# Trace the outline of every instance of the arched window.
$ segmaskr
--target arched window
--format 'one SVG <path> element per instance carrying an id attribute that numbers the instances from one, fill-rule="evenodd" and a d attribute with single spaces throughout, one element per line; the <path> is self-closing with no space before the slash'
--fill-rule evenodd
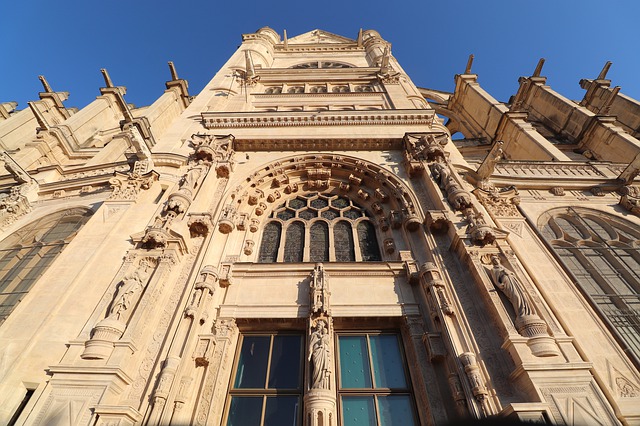
<path id="1" fill-rule="evenodd" d="M 374 225 L 370 220 L 367 212 L 348 198 L 338 195 L 329 194 L 309 193 L 289 200 L 278 207 L 272 212 L 263 232 L 258 261 L 264 263 L 279 261 L 289 262 L 360 261 L 381 261 L 381 257 Z M 356 252 L 355 239 L 360 243 L 360 251 Z M 284 250 L 280 250 L 281 241 L 284 245 Z"/>
<path id="2" fill-rule="evenodd" d="M 542 226 L 542 234 L 553 247 L 584 293 L 603 318 L 616 333 L 625 346 L 635 355 L 636 361 L 640 362 L 640 231 L 632 225 L 613 217 L 583 209 L 568 208 L 564 211 L 550 216 Z"/>
<path id="3" fill-rule="evenodd" d="M 259 257 L 259 262 L 264 263 L 269 263 L 276 262 L 277 258 L 282 227 L 280 223 L 274 221 L 267 224 L 264 229 Z"/>
<path id="4" fill-rule="evenodd" d="M 4 321 L 42 275 L 90 217 L 92 212 L 86 209 L 71 209 L 52 214 L 30 223 L 13 234 L 0 243 L 0 324 Z"/>
<path id="5" fill-rule="evenodd" d="M 301 262 L 303 259 L 303 251 L 305 239 L 305 224 L 300 221 L 294 221 L 287 226 L 285 241 L 284 262 Z"/>

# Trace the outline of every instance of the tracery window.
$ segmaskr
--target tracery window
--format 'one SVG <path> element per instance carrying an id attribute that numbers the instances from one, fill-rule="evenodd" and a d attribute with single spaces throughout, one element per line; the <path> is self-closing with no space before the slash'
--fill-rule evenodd
<path id="1" fill-rule="evenodd" d="M 600 314 L 622 341 L 636 357 L 636 362 L 640 361 L 640 233 L 637 228 L 613 217 L 593 213 L 582 209 L 569 208 L 564 212 L 551 216 L 541 230 L 543 235 L 552 246 L 566 267 L 575 278 L 580 288 Z"/>
<path id="2" fill-rule="evenodd" d="M 273 210 L 263 232 L 258 261 L 264 263 L 281 261 L 285 262 L 362 261 L 382 261 L 375 228 L 367 211 L 349 199 L 339 195 L 311 193 L 288 200 Z"/>
<path id="3" fill-rule="evenodd" d="M 330 68 L 334 69 L 339 68 L 352 68 L 352 66 L 347 64 L 338 62 L 320 61 L 314 61 L 312 62 L 304 63 L 295 65 L 290 68 L 295 69 L 307 69 Z"/>
<path id="4" fill-rule="evenodd" d="M 90 217 L 92 212 L 86 209 L 73 209 L 60 212 L 44 217 L 29 224 L 17 231 L 0 243 L 0 324 L 4 321 L 42 275 Z"/>

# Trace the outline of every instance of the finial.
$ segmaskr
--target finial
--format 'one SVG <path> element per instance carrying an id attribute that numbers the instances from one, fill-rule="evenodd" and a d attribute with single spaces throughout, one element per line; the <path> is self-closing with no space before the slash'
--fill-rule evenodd
<path id="1" fill-rule="evenodd" d="M 114 86 L 106 69 L 103 68 L 100 70 L 104 78 L 106 87 L 110 88 L 114 87 Z"/>
<path id="2" fill-rule="evenodd" d="M 615 86 L 611 92 L 610 92 L 608 97 L 607 99 L 601 108 L 599 112 L 600 115 L 605 115 L 605 116 L 610 114 L 610 109 L 615 99 L 615 98 L 620 91 L 620 86 Z"/>
<path id="3" fill-rule="evenodd" d="M 249 50 L 245 50 L 246 73 L 246 78 L 247 80 L 255 76 L 255 70 L 253 60 Z"/>
<path id="4" fill-rule="evenodd" d="M 470 54 L 468 58 L 468 60 L 465 71 L 465 74 L 471 74 L 472 64 L 473 64 L 474 56 L 473 54 Z"/>
<path id="5" fill-rule="evenodd" d="M 288 48 L 288 40 L 287 33 L 286 29 L 282 30 L 284 31 L 284 47 L 285 49 Z"/>
<path id="6" fill-rule="evenodd" d="M 357 39 L 357 43 L 358 47 L 362 47 L 363 45 L 363 32 L 362 28 L 360 28 L 358 34 Z"/>
<path id="7" fill-rule="evenodd" d="M 38 77 L 42 84 L 44 88 L 45 92 L 49 93 L 53 93 L 53 91 L 48 83 L 46 79 L 43 75 L 39 75 Z"/>
<path id="8" fill-rule="evenodd" d="M 612 62 L 611 61 L 607 61 L 597 78 L 597 80 L 602 80 L 606 79 L 606 76 L 612 64 Z"/>
<path id="9" fill-rule="evenodd" d="M 38 123 L 41 130 L 49 130 L 49 126 L 44 116 L 43 115 L 37 108 L 33 102 L 27 102 L 35 117 Z"/>
<path id="10" fill-rule="evenodd" d="M 175 81 L 179 79 L 178 76 L 176 69 L 173 62 L 169 60 L 168 65 L 170 70 L 171 76 L 172 81 Z"/>
<path id="11" fill-rule="evenodd" d="M 543 66 L 545 62 L 545 58 L 540 58 L 532 76 L 533 77 L 539 77 L 541 73 Z"/>

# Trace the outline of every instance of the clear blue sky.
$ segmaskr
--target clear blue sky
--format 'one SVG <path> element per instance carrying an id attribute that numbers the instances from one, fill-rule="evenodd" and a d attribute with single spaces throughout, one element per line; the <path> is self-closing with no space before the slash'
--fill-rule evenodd
<path id="1" fill-rule="evenodd" d="M 628 96 L 640 99 L 640 24 L 640 0 L 572 1 L 567 0 L 509 1 L 345 1 L 244 1 L 88 0 L 6 0 L 0 7 L 0 26 L 3 40 L 0 50 L 0 102 L 18 101 L 20 110 L 42 90 L 37 75 L 44 74 L 54 90 L 71 92 L 66 106 L 84 107 L 98 95 L 103 82 L 99 69 L 107 68 L 115 84 L 127 86 L 126 100 L 139 106 L 150 104 L 164 91 L 164 81 L 169 79 L 167 60 L 174 60 L 180 77 L 188 80 L 191 95 L 197 94 L 239 45 L 242 33 L 254 32 L 260 27 L 269 26 L 281 34 L 285 28 L 290 37 L 318 28 L 355 39 L 359 28 L 376 30 L 393 45 L 393 54 L 418 86 L 452 91 L 454 74 L 463 72 L 469 53 L 475 54 L 473 72 L 478 74 L 480 84 L 499 100 L 506 101 L 518 88 L 518 76 L 531 75 L 539 58 L 547 58 L 543 73 L 551 87 L 571 99 L 581 99 L 584 93 L 578 83 L 581 78 L 594 78 L 608 59 L 614 62 L 608 76 Z"/>

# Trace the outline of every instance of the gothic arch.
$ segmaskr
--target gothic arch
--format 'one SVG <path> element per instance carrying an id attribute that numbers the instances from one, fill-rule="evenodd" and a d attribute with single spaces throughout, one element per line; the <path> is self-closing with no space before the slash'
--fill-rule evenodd
<path id="1" fill-rule="evenodd" d="M 218 229 L 225 234 L 235 229 L 248 230 L 256 236 L 250 237 L 254 241 L 260 241 L 263 227 L 267 222 L 279 220 L 273 213 L 289 200 L 312 194 L 320 194 L 324 197 L 343 197 L 351 200 L 367 214 L 360 219 L 354 218 L 350 223 L 354 230 L 354 239 L 358 239 L 357 228 L 359 221 L 368 221 L 377 231 L 377 246 L 390 254 L 394 243 L 388 244 L 387 240 L 393 241 L 393 230 L 404 228 L 408 233 L 419 229 L 424 220 L 424 216 L 412 192 L 401 179 L 391 172 L 371 162 L 349 156 L 329 154 L 309 154 L 307 155 L 286 157 L 265 165 L 256 170 L 229 194 L 218 223 Z M 283 237 L 286 238 L 287 224 L 280 218 L 280 225 Z M 329 225 L 336 222 L 326 221 Z"/>
<path id="2" fill-rule="evenodd" d="M 597 210 L 576 207 L 555 208 L 539 216 L 538 225 L 544 238 L 552 247 L 580 290 L 605 322 L 614 332 L 628 353 L 638 362 L 640 361 L 640 305 L 640 231 L 637 226 L 625 220 Z"/>
<path id="3" fill-rule="evenodd" d="M 54 212 L 31 221 L 5 238 L 0 243 L 0 323 L 3 322 L 34 285 L 92 215 L 93 211 L 88 208 L 78 207 Z"/>

